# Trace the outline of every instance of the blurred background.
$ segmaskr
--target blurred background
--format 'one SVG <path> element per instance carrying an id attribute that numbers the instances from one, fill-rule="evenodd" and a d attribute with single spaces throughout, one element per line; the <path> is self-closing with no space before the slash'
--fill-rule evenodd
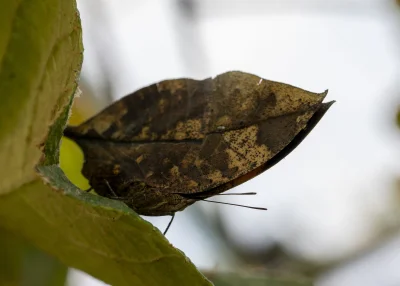
<path id="1" fill-rule="evenodd" d="M 283 82 L 314 92 L 329 90 L 328 99 L 338 101 L 303 143 L 284 160 L 267 172 L 236 188 L 236 192 L 258 192 L 257 196 L 223 198 L 227 202 L 267 207 L 266 212 L 200 202 L 177 215 L 167 237 L 174 246 L 184 251 L 194 264 L 209 275 L 222 271 L 273 275 L 298 279 L 311 279 L 319 286 L 375 285 L 384 286 L 400 285 L 400 130 L 396 123 L 400 100 L 400 5 L 394 0 L 264 0 L 120 0 L 116 1 L 94 0 L 77 0 L 82 20 L 85 51 L 81 83 L 82 95 L 75 103 L 72 123 L 78 123 L 96 113 L 117 99 L 140 88 L 165 79 L 184 77 L 202 79 L 231 70 L 242 70 L 270 80 Z M 69 270 L 68 285 L 106 285 L 77 270 Z M 146 218 L 163 231 L 170 217 Z M 68 163 L 68 153 L 63 152 L 61 160 L 67 174 L 75 172 Z M 66 140 L 63 149 L 74 148 Z"/>

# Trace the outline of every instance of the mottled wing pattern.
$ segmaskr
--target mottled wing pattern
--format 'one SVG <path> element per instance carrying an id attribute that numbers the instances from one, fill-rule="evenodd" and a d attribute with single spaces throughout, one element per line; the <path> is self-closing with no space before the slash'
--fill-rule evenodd
<path id="1" fill-rule="evenodd" d="M 212 80 L 208 79 L 200 81 L 189 79 L 177 79 L 165 81 L 145 87 L 119 100 L 92 118 L 77 127 L 71 127 L 68 131 L 79 137 L 92 138 L 117 141 L 131 142 L 166 141 L 190 139 L 203 139 L 209 119 L 207 112 L 209 101 L 212 91 Z"/>
<path id="2" fill-rule="evenodd" d="M 194 202 L 196 198 L 204 198 L 226 190 L 251 178 L 265 170 L 268 162 L 292 142 L 295 137 L 304 130 L 312 116 L 325 105 L 321 104 L 326 94 L 311 93 L 289 85 L 265 80 L 253 75 L 239 72 L 229 72 L 213 78 L 200 81 L 188 79 L 171 80 L 151 85 L 121 99 L 78 127 L 69 127 L 66 131 L 66 135 L 74 139 L 83 149 L 86 161 L 82 171 L 100 195 L 130 197 L 130 206 L 140 213 L 154 215 L 165 214 L 179 210 Z"/>

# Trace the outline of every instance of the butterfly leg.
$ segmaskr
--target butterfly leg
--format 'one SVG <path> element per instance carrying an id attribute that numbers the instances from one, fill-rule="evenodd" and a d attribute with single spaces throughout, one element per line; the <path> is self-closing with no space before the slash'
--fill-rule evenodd
<path id="1" fill-rule="evenodd" d="M 171 219 L 167 226 L 167 227 L 164 232 L 163 234 L 166 235 L 166 234 L 170 227 L 174 219 L 175 215 L 175 212 L 171 217 Z"/>
<path id="2" fill-rule="evenodd" d="M 111 199 L 122 200 L 125 198 L 121 197 L 117 196 L 117 195 L 111 187 L 108 181 L 104 179 L 104 180 L 106 184 L 113 196 L 108 197 Z"/>

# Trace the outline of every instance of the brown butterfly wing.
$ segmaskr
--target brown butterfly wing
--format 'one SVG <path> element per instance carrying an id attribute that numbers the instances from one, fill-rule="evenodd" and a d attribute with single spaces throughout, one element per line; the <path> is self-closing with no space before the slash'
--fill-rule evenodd
<path id="1" fill-rule="evenodd" d="M 118 196 L 136 193 L 130 206 L 139 212 L 163 213 L 180 210 L 193 202 L 198 193 L 205 197 L 225 190 L 255 176 L 304 129 L 311 118 L 323 106 L 322 101 L 326 94 L 315 94 L 285 84 L 264 80 L 253 75 L 237 72 L 230 72 L 211 79 L 200 81 L 185 79 L 165 81 L 145 88 L 125 97 L 78 127 L 69 127 L 66 131 L 66 135 L 74 139 L 83 148 L 86 162 L 83 169 L 83 173 L 99 193 L 111 197 L 109 187 L 104 184 L 104 178 L 109 179 L 109 184 Z"/>

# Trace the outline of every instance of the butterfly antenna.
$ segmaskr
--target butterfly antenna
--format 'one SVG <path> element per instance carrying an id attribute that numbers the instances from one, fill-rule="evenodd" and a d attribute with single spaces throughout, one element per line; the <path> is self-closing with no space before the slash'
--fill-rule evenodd
<path id="1" fill-rule="evenodd" d="M 214 203 L 221 204 L 229 205 L 234 206 L 242 207 L 251 209 L 262 210 L 267 210 L 267 208 L 255 207 L 243 205 L 231 203 L 222 202 L 216 201 L 205 199 L 201 199 L 202 201 Z"/>
<path id="2" fill-rule="evenodd" d="M 175 215 L 175 212 L 171 217 L 171 219 L 167 226 L 167 227 L 164 232 L 163 235 L 164 233 L 164 237 L 165 236 L 171 225 L 174 219 Z"/>
<path id="3" fill-rule="evenodd" d="M 200 192 L 200 194 L 193 193 L 195 194 L 187 193 L 174 193 L 172 194 L 176 194 L 186 198 L 192 199 L 201 200 L 206 197 L 209 197 L 207 196 L 202 196 Z M 247 192 L 245 193 L 225 193 L 215 194 L 212 196 L 220 196 L 237 195 L 255 195 L 258 193 L 254 192 Z"/>
<path id="4" fill-rule="evenodd" d="M 215 196 L 219 196 L 234 195 L 255 195 L 258 193 L 254 192 L 248 192 L 244 193 L 225 193 L 213 195 Z"/>

